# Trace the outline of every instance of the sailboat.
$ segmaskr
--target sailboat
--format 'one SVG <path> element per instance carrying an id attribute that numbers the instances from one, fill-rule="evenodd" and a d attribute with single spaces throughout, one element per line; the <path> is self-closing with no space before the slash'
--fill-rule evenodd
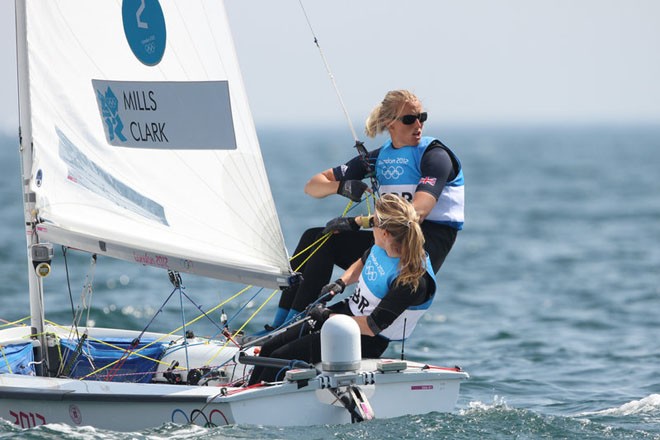
<path id="1" fill-rule="evenodd" d="M 26 429 L 48 423 L 91 426 L 118 431 L 133 431 L 175 422 L 212 426 L 230 424 L 289 425 L 338 424 L 455 409 L 460 383 L 469 376 L 458 367 L 448 368 L 398 359 L 363 359 L 344 347 L 360 341 L 353 328 L 340 319 L 329 319 L 322 329 L 324 360 L 319 364 L 278 364 L 276 360 L 259 357 L 257 344 L 236 344 L 237 334 L 228 332 L 212 338 L 197 337 L 183 326 L 179 334 L 97 327 L 80 319 L 66 326 L 46 321 L 43 298 L 65 294 L 66 286 L 55 287 L 46 282 L 57 246 L 161 269 L 180 293 L 181 273 L 276 289 L 289 285 L 293 276 L 223 5 L 217 0 L 16 0 L 21 170 L 22 174 L 31 323 L 0 328 L 0 417 Z M 278 382 L 247 387 L 242 380 L 253 365 L 278 365 L 286 372 Z"/>

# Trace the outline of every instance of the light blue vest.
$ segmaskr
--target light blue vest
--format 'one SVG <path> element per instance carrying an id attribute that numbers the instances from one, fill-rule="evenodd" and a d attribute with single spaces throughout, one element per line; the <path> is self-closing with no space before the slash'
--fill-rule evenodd
<path id="1" fill-rule="evenodd" d="M 379 183 L 381 194 L 394 193 L 411 202 L 417 187 L 423 177 L 421 173 L 421 159 L 426 149 L 435 138 L 429 137 L 423 137 L 417 146 L 406 146 L 399 148 L 394 148 L 391 139 L 382 146 L 376 161 L 376 176 Z M 445 147 L 445 149 L 460 167 L 456 176 L 451 182 L 436 182 L 445 186 L 436 204 L 425 220 L 436 223 L 448 225 L 459 230 L 463 228 L 464 218 L 464 180 L 462 168 L 458 159 L 452 151 Z"/>
<path id="2" fill-rule="evenodd" d="M 388 292 L 399 273 L 398 265 L 400 259 L 389 257 L 383 248 L 374 245 L 365 263 L 360 275 L 357 287 L 352 296 L 347 299 L 350 309 L 354 316 L 369 316 Z M 401 340 L 408 337 L 412 332 L 421 316 L 427 311 L 433 300 L 435 293 L 435 285 L 427 287 L 433 290 L 428 301 L 420 305 L 411 306 L 395 319 L 393 323 L 382 331 L 379 335 L 390 340 Z M 428 255 L 426 261 L 426 270 L 435 282 L 435 278 Z M 405 324 L 405 336 L 404 333 L 404 322 Z"/>

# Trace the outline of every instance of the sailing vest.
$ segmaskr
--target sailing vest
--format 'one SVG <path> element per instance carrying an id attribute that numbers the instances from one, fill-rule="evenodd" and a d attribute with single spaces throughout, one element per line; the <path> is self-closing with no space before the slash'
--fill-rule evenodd
<path id="1" fill-rule="evenodd" d="M 394 148 L 391 139 L 382 146 L 376 161 L 376 174 L 381 194 L 394 193 L 411 202 L 417 187 L 425 177 L 421 173 L 421 159 L 426 149 L 435 138 L 429 137 L 423 137 L 417 146 L 406 146 L 399 148 Z M 430 222 L 447 225 L 459 230 L 463 229 L 464 217 L 464 181 L 462 167 L 456 155 L 448 148 L 442 145 L 454 162 L 458 164 L 458 171 L 456 177 L 450 181 L 445 183 L 437 203 L 425 219 Z"/>
<path id="2" fill-rule="evenodd" d="M 388 292 L 394 281 L 399 274 L 398 264 L 400 259 L 388 256 L 385 250 L 376 245 L 373 245 L 362 270 L 359 278 L 357 287 L 351 297 L 347 299 L 351 311 L 354 316 L 369 316 Z M 435 293 L 435 278 L 428 255 L 426 261 L 426 269 L 434 283 L 427 288 L 432 290 L 429 299 L 422 304 L 409 307 L 393 321 L 391 325 L 384 329 L 379 335 L 389 340 L 401 340 L 408 337 L 412 332 L 421 316 L 427 311 L 433 300 Z"/>

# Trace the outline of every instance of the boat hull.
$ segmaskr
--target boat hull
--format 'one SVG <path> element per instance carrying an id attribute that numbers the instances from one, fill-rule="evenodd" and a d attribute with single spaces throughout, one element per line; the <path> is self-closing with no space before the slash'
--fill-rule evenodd
<path id="1" fill-rule="evenodd" d="M 322 364 L 273 384 L 249 387 L 228 385 L 245 380 L 252 366 L 239 355 L 239 348 L 227 346 L 227 341 L 192 338 L 187 339 L 158 333 L 144 333 L 141 337 L 161 341 L 166 348 L 148 382 L 134 383 L 131 375 L 122 376 L 121 372 L 111 377 L 106 375 L 108 369 L 92 377 L 98 379 L 49 377 L 11 372 L 0 374 L 0 417 L 27 429 L 49 423 L 61 423 L 77 426 L 90 426 L 117 431 L 133 431 L 160 426 L 167 423 L 215 426 L 231 424 L 283 426 L 296 426 L 351 423 L 356 418 L 337 397 L 353 388 L 364 402 L 354 402 L 370 408 L 366 417 L 389 418 L 412 414 L 453 411 L 458 398 L 460 383 L 469 376 L 458 368 L 446 368 L 408 361 L 362 359 L 356 371 L 334 372 L 322 371 Z M 120 329 L 89 328 L 89 340 L 100 341 L 135 338 L 139 332 Z M 0 331 L 0 347 L 30 341 L 29 327 L 19 327 Z M 209 371 L 208 364 L 216 365 L 214 378 L 190 386 L 189 373 L 195 369 Z M 47 331 L 60 340 L 70 333 L 68 329 L 47 326 Z M 172 368 L 176 364 L 187 367 Z"/>
<path id="2" fill-rule="evenodd" d="M 468 377 L 465 372 L 427 368 L 420 364 L 412 364 L 404 371 L 387 373 L 368 371 L 330 375 L 321 374 L 307 381 L 299 382 L 285 381 L 272 386 L 252 388 L 233 388 L 229 387 L 123 383 L 51 378 L 6 374 L 0 375 L 0 416 L 24 428 L 29 428 L 48 423 L 63 423 L 76 426 L 90 425 L 99 428 L 120 431 L 134 431 L 170 423 L 210 426 L 237 424 L 292 426 L 351 423 L 352 417 L 331 392 L 332 385 L 344 386 L 349 384 L 358 388 L 370 403 L 375 418 L 388 418 L 411 414 L 453 411 L 458 397 L 460 382 Z M 364 360 L 363 367 L 368 370 L 376 361 Z"/>

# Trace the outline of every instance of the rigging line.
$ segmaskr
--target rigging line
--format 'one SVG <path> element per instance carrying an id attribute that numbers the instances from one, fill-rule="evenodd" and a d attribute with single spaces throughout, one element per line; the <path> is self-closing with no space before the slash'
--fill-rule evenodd
<path id="1" fill-rule="evenodd" d="M 331 233 L 327 233 L 321 237 L 323 240 L 293 271 L 298 272 L 315 253 L 330 239 L 333 234 Z"/>
<path id="2" fill-rule="evenodd" d="M 70 277 L 68 265 L 67 252 L 67 248 L 64 246 L 62 246 L 63 257 L 64 261 L 66 277 L 68 290 L 70 299 L 71 309 L 72 313 L 73 325 L 75 332 L 76 339 L 80 339 L 80 336 L 78 326 L 78 314 L 75 310 L 71 287 Z"/>
<path id="3" fill-rule="evenodd" d="M 275 289 L 269 296 L 245 322 L 239 329 L 234 332 L 234 334 L 240 334 L 243 330 L 251 321 L 265 306 L 274 296 L 280 289 Z M 218 351 L 210 360 L 209 358 L 208 364 L 210 364 L 222 351 L 229 343 L 229 339 Z"/>
<path id="4" fill-rule="evenodd" d="M 289 258 L 290 262 L 295 259 L 299 257 L 305 253 L 313 247 L 325 239 L 326 239 L 326 236 L 331 234 L 332 233 L 327 233 L 322 235 L 312 243 L 304 249 Z M 295 270 L 299 270 L 299 267 L 296 269 Z"/>
<path id="5" fill-rule="evenodd" d="M 219 326 L 217 322 L 212 319 L 208 314 L 208 312 L 205 312 L 191 297 L 187 295 L 183 289 L 181 289 L 180 294 L 184 296 L 202 315 L 200 315 L 200 319 L 202 317 L 206 317 L 213 325 L 222 331 L 222 327 Z M 185 334 L 185 319 L 183 328 Z"/>
<path id="6" fill-rule="evenodd" d="M 10 374 L 13 374 L 12 370 L 11 365 L 5 353 L 4 348 L 1 344 L 0 346 L 0 352 L 1 352 L 7 366 L 9 375 Z"/>
<path id="7" fill-rule="evenodd" d="M 332 235 L 332 231 L 322 235 L 312 243 L 304 249 L 299 252 L 295 255 L 289 258 L 289 262 L 293 261 L 293 259 L 297 258 L 305 253 L 318 244 L 318 245 L 311 253 L 298 267 L 293 270 L 297 272 L 306 262 L 315 253 L 323 246 Z M 352 208 L 353 202 L 349 200 L 342 214 L 343 218 Z"/>
<path id="8" fill-rule="evenodd" d="M 299 0 L 300 5 L 311 32 L 324 64 L 340 102 L 341 107 L 344 113 L 355 142 L 354 146 L 357 150 L 359 155 L 366 166 L 367 173 L 366 177 L 370 177 L 372 191 L 376 194 L 378 194 L 378 182 L 375 176 L 375 170 L 369 161 L 368 152 L 363 142 L 359 140 L 356 133 L 338 87 L 336 83 L 335 78 L 324 55 L 305 9 L 301 0 Z"/>
<path id="9" fill-rule="evenodd" d="M 219 309 L 229 302 L 246 292 L 254 286 L 250 285 L 244 288 L 229 298 L 207 311 L 206 314 L 207 315 Z M 142 348 L 145 348 L 157 342 L 159 342 L 169 336 L 171 336 L 180 331 L 184 326 L 180 326 L 169 333 L 146 345 Z M 202 314 L 198 316 L 185 324 L 189 326 L 206 316 Z"/>
<path id="10" fill-rule="evenodd" d="M 22 326 L 26 326 L 27 325 L 22 322 L 29 320 L 31 316 L 27 316 L 20 319 L 13 321 L 8 321 L 0 318 L 0 320 L 5 324 L 1 325 L 0 324 L 0 329 L 1 329 L 5 327 L 17 326 L 19 324 L 23 323 Z"/>
<path id="11" fill-rule="evenodd" d="M 261 287 L 256 293 L 243 304 L 226 322 L 224 328 L 222 328 L 220 332 L 215 334 L 210 338 L 215 338 L 219 334 L 225 336 L 225 330 L 227 330 L 230 323 L 232 323 L 235 318 L 260 294 L 264 290 Z"/>
<path id="12" fill-rule="evenodd" d="M 186 364 L 186 368 L 189 372 L 190 368 L 190 365 L 188 347 L 188 338 L 186 326 L 185 322 L 186 322 L 183 298 L 184 295 L 182 286 L 181 285 L 180 277 L 179 275 L 177 286 L 179 293 L 180 305 L 181 317 L 183 325 L 183 342 L 182 342 L 184 349 Z"/>
<path id="13" fill-rule="evenodd" d="M 137 337 L 138 340 L 140 340 L 144 334 L 148 329 L 154 321 L 159 314 L 163 311 L 163 309 L 177 290 L 177 288 L 175 287 L 164 302 L 152 317 L 148 324 L 147 324 Z"/>
<path id="14" fill-rule="evenodd" d="M 340 102 L 341 107 L 347 120 L 350 130 L 356 143 L 359 142 L 357 135 L 354 128 L 340 92 L 335 80 L 334 76 L 319 43 L 306 11 L 303 5 L 302 0 L 299 0 L 299 3 L 313 37 L 314 37 L 314 42 L 318 49 L 321 57 L 323 61 L 327 72 L 330 78 L 338 98 Z"/>

